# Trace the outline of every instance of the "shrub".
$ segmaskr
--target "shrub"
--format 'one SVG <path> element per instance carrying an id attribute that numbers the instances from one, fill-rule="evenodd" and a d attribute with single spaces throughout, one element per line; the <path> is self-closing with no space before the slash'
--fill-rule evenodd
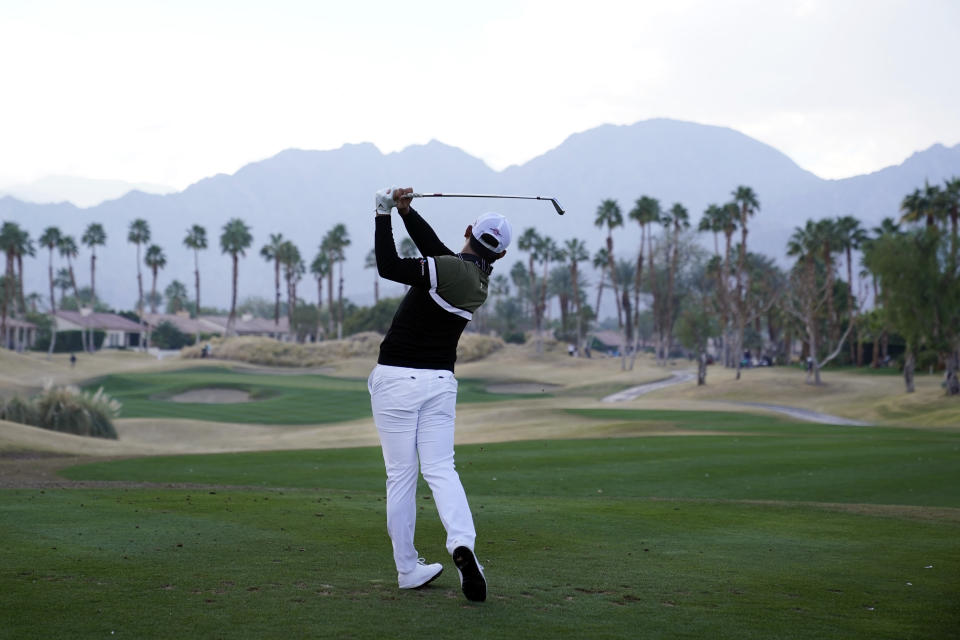
<path id="1" fill-rule="evenodd" d="M 161 349 L 180 349 L 194 343 L 194 336 L 186 334 L 180 330 L 170 322 L 164 321 L 159 324 L 151 333 L 151 341 L 153 345 Z"/>
<path id="2" fill-rule="evenodd" d="M 505 342 L 513 344 L 525 344 L 527 339 L 526 334 L 522 331 L 515 331 L 511 332 L 504 333 L 503 339 Z"/>
<path id="3" fill-rule="evenodd" d="M 457 349 L 457 362 L 468 362 L 479 360 L 504 347 L 505 345 L 504 341 L 499 338 L 481 334 L 473 333 L 464 333 L 461 337 Z"/>
<path id="4" fill-rule="evenodd" d="M 80 330 L 73 330 L 69 331 L 61 331 L 57 332 L 57 339 L 55 347 L 55 353 L 79 352 L 83 352 L 83 339 Z M 33 345 L 32 349 L 36 351 L 47 351 L 50 343 L 50 336 L 48 332 L 46 335 L 41 335 Z M 96 350 L 102 347 L 106 335 L 104 331 L 100 330 L 94 330 L 94 338 Z"/>
<path id="5" fill-rule="evenodd" d="M 344 339 L 302 344 L 283 342 L 269 338 L 251 337 L 214 338 L 209 341 L 211 348 L 210 357 L 270 366 L 301 367 L 321 366 L 335 361 L 357 357 L 375 357 L 378 352 L 382 336 L 372 332 L 363 332 Z M 208 342 L 203 343 L 182 349 L 181 356 L 187 358 L 202 358 L 202 349 Z"/>
<path id="6" fill-rule="evenodd" d="M 39 426 L 39 422 L 37 410 L 29 400 L 25 400 L 19 396 L 13 396 L 4 404 L 0 404 L 0 419 L 13 422 L 35 426 Z"/>
<path id="7" fill-rule="evenodd" d="M 28 401 L 16 396 L 0 406 L 0 418 L 6 420 L 77 435 L 116 439 L 117 434 L 112 421 L 119 413 L 121 403 L 112 399 L 100 389 L 92 394 L 82 391 L 75 387 L 55 387 L 49 385 L 39 394 Z"/>

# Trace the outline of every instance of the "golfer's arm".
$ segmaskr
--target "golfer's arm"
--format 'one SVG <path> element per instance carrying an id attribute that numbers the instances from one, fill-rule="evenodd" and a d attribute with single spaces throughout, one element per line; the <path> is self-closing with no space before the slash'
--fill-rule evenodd
<path id="1" fill-rule="evenodd" d="M 422 256 L 453 255 L 455 254 L 441 242 L 436 234 L 424 219 L 411 207 L 407 213 L 401 215 L 408 234 L 417 247 Z"/>
<path id="2" fill-rule="evenodd" d="M 429 286 L 429 273 L 424 259 L 400 258 L 397 252 L 392 230 L 391 215 L 377 215 L 375 221 L 375 254 L 378 272 L 381 277 L 410 286 Z"/>

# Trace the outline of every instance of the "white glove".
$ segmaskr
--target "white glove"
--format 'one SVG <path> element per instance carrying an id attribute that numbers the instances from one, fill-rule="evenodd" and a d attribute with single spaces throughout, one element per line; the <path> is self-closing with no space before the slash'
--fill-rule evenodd
<path id="1" fill-rule="evenodd" d="M 377 215 L 390 215 L 392 210 L 396 205 L 392 195 L 396 187 L 389 187 L 376 192 L 375 197 L 375 211 Z"/>

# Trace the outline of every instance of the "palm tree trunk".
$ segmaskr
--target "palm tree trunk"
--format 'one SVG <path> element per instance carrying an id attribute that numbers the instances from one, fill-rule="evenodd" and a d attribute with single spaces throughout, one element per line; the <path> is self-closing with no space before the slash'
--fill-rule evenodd
<path id="1" fill-rule="evenodd" d="M 344 284 L 342 264 L 343 260 L 338 260 L 338 296 L 337 319 L 337 338 L 338 340 L 342 339 L 343 311 L 343 288 Z"/>
<path id="2" fill-rule="evenodd" d="M 604 281 L 606 270 L 606 266 L 601 269 L 601 277 L 599 283 L 598 283 L 596 304 L 595 311 L 596 318 L 599 319 L 601 298 L 603 290 L 605 285 Z"/>
<path id="3" fill-rule="evenodd" d="M 196 303 L 195 315 L 198 320 L 201 312 L 200 283 L 200 275 L 198 261 L 198 251 L 195 249 L 195 281 Z M 196 336 L 196 341 L 199 342 L 200 338 L 199 321 Z"/>
<path id="4" fill-rule="evenodd" d="M 226 337 L 230 337 L 234 335 L 234 330 L 236 315 L 237 289 L 238 287 L 238 254 L 234 253 L 232 256 L 232 285 L 231 306 L 226 331 Z"/>
<path id="5" fill-rule="evenodd" d="M 333 265 L 331 264 L 327 273 L 328 281 L 328 327 L 327 334 L 328 338 L 332 337 L 334 333 L 335 311 L 333 300 Z"/>
<path id="6" fill-rule="evenodd" d="M 279 310 L 281 298 L 280 287 L 280 262 L 279 258 L 275 258 L 274 263 L 275 261 L 275 325 L 279 325 Z M 289 279 L 287 283 L 289 291 Z"/>
<path id="7" fill-rule="evenodd" d="M 91 310 L 95 312 L 96 306 L 95 274 L 96 266 L 96 260 L 95 245 L 91 245 Z M 89 330 L 89 335 L 88 342 L 89 352 L 92 353 L 95 351 L 95 339 L 94 328 L 91 326 Z"/>
<path id="8" fill-rule="evenodd" d="M 632 371 L 634 368 L 639 346 L 639 299 L 642 286 L 643 260 L 643 248 L 645 237 L 645 225 L 641 225 L 641 235 L 640 248 L 638 256 L 635 283 L 633 313 L 633 325 L 634 331 L 633 346 L 630 363 L 628 369 Z"/>
<path id="9" fill-rule="evenodd" d="M 623 328 L 623 319 L 622 302 L 620 298 L 619 291 L 615 275 L 616 271 L 615 260 L 614 261 L 612 236 L 608 232 L 607 242 L 609 271 L 611 275 L 611 282 L 617 307 L 617 311 L 618 327 Z"/>
<path id="10" fill-rule="evenodd" d="M 48 268 L 50 296 L 51 310 L 51 338 L 48 350 L 47 358 L 50 359 L 55 349 L 57 329 L 55 289 L 53 267 L 52 263 L 53 255 L 53 247 L 50 247 L 50 252 Z"/>
<path id="11" fill-rule="evenodd" d="M 156 314 L 157 312 L 156 302 L 157 298 L 156 290 L 156 286 L 158 274 L 158 269 L 153 267 L 152 272 L 152 276 L 151 299 L 150 303 L 151 307 L 151 313 Z"/>
<path id="12" fill-rule="evenodd" d="M 315 341 L 319 342 L 320 339 L 321 327 L 320 313 L 322 305 L 322 283 L 323 279 L 321 275 L 320 277 L 317 277 L 317 283 L 318 287 L 317 290 L 318 294 L 317 313 L 317 318 L 315 332 Z"/>
<path id="13" fill-rule="evenodd" d="M 21 313 L 26 313 L 26 307 L 24 295 L 23 274 L 23 258 L 22 254 L 18 252 L 16 258 L 18 270 L 17 281 L 17 289 L 19 297 L 19 305 Z"/>

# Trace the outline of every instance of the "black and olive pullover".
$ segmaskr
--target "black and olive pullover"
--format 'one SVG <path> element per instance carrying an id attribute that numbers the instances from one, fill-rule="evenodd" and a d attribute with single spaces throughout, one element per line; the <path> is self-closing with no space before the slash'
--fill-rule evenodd
<path id="1" fill-rule="evenodd" d="M 397 309 L 390 328 L 380 346 L 378 364 L 425 369 L 441 369 L 453 372 L 458 341 L 472 314 L 486 300 L 490 268 L 480 258 L 471 254 L 455 254 L 441 242 L 433 230 L 417 212 L 410 207 L 409 213 L 401 217 L 409 235 L 424 258 L 402 258 L 398 256 L 392 230 L 391 215 L 376 215 L 375 253 L 379 276 L 411 287 Z"/>

